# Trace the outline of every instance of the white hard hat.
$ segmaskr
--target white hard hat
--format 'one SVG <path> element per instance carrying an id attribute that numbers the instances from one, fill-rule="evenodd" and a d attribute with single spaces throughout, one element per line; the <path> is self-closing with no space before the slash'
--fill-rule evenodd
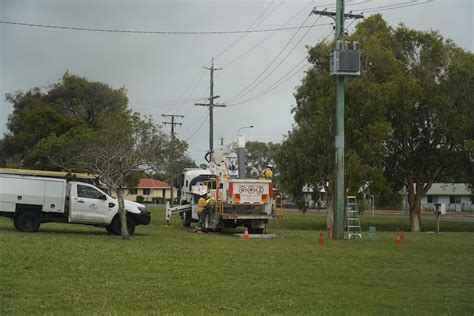
<path id="1" fill-rule="evenodd" d="M 268 164 L 267 167 L 272 168 L 272 164 Z"/>

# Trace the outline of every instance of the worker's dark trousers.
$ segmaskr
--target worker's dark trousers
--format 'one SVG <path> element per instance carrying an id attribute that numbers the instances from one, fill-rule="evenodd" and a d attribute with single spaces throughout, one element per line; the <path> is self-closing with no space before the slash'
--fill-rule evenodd
<path id="1" fill-rule="evenodd" d="M 204 209 L 202 212 L 198 213 L 198 220 L 197 227 L 202 227 L 204 224 L 205 215 L 204 214 Z"/>
<path id="2" fill-rule="evenodd" d="M 205 228 L 205 224 L 206 218 L 207 218 L 209 222 L 210 210 L 208 206 L 207 206 L 203 208 L 203 210 L 201 214 L 202 214 L 201 225 L 200 227 Z"/>

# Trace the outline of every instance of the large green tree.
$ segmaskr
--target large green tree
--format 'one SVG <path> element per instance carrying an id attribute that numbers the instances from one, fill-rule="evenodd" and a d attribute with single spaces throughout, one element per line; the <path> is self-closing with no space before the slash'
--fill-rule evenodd
<path id="1" fill-rule="evenodd" d="M 103 83 L 90 81 L 84 78 L 66 72 L 60 81 L 46 89 L 34 88 L 29 91 L 6 94 L 6 100 L 13 105 L 13 111 L 8 119 L 7 126 L 8 132 L 1 141 L 3 149 L 2 158 L 11 162 L 15 162 L 21 166 L 40 169 L 53 168 L 48 162 L 35 154 L 35 147 L 40 140 L 51 135 L 61 135 L 73 128 L 81 126 L 95 130 L 99 128 L 100 122 L 98 118 L 105 113 L 117 113 L 126 111 L 128 99 L 124 88 L 114 89 Z"/>
<path id="2" fill-rule="evenodd" d="M 169 182 L 172 188 L 170 192 L 171 202 L 171 206 L 173 206 L 175 197 L 174 194 L 174 190 L 176 183 L 176 178 L 182 173 L 185 168 L 192 168 L 197 166 L 190 156 L 186 153 L 188 145 L 185 141 L 175 138 L 167 143 L 164 151 L 166 154 L 160 159 L 156 159 L 152 162 L 151 167 L 154 178 L 163 179 Z"/>
<path id="3" fill-rule="evenodd" d="M 263 169 L 269 164 L 275 165 L 275 157 L 277 149 L 279 146 L 279 144 L 275 144 L 271 142 L 266 143 L 257 141 L 247 141 L 245 145 L 246 149 L 246 176 L 250 178 L 255 178 L 259 176 Z M 276 170 L 276 166 L 274 166 L 274 171 Z"/>
<path id="4" fill-rule="evenodd" d="M 473 55 L 457 47 L 450 41 L 446 41 L 436 32 L 422 32 L 411 30 L 402 25 L 393 30 L 379 15 L 374 15 L 359 23 L 354 33 L 346 39 L 359 41 L 363 52 L 361 61 L 362 75 L 358 78 L 347 78 L 345 111 L 346 121 L 346 163 L 345 182 L 350 195 L 361 192 L 382 196 L 392 195 L 400 191 L 403 186 L 407 186 L 412 231 L 421 230 L 420 213 L 420 200 L 435 180 L 442 179 L 442 174 L 455 174 L 464 180 L 472 166 L 473 105 L 472 88 L 474 67 Z M 278 160 L 285 188 L 298 198 L 302 197 L 301 189 L 303 185 L 322 186 L 329 182 L 327 190 L 331 191 L 334 166 L 334 82 L 328 72 L 328 54 L 334 45 L 330 43 L 320 43 L 309 50 L 309 60 L 314 66 L 306 74 L 295 95 L 296 103 L 293 109 L 296 124 L 285 140 Z M 332 222 L 328 216 L 328 226 Z"/>
<path id="5" fill-rule="evenodd" d="M 397 190 L 406 185 L 412 231 L 421 231 L 420 205 L 421 197 L 425 195 L 434 182 L 443 179 L 442 174 L 467 174 L 466 158 L 469 154 L 468 142 L 472 139 L 472 121 L 474 105 L 472 91 L 474 79 L 474 55 L 457 47 L 449 40 L 445 41 L 437 32 L 422 32 L 409 29 L 402 25 L 395 29 L 388 27 L 380 16 L 375 16 L 360 25 L 352 38 L 368 41 L 364 48 L 364 62 L 370 66 L 366 71 L 368 76 L 372 75 L 382 89 L 383 100 L 378 106 L 384 110 L 384 121 L 390 124 L 390 131 L 385 144 L 387 152 L 383 159 L 386 178 Z M 454 181 L 465 181 L 465 176 L 457 176 Z"/>

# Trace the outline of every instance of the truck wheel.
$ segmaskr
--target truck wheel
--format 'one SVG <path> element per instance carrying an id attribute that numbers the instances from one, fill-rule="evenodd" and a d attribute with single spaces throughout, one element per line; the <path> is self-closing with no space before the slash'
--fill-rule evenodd
<path id="1" fill-rule="evenodd" d="M 122 235 L 121 230 L 121 221 L 119 216 L 116 216 L 113 221 L 111 225 L 110 224 L 111 233 L 117 236 L 121 236 Z M 130 236 L 131 236 L 134 234 L 135 228 L 135 223 L 131 218 L 127 217 L 127 229 Z"/>
<path id="2" fill-rule="evenodd" d="M 132 236 L 134 234 L 136 225 L 135 226 L 135 222 L 132 219 L 127 217 L 127 226 L 129 235 Z"/>
<path id="3" fill-rule="evenodd" d="M 191 217 L 192 217 L 191 211 L 185 211 L 187 212 L 183 212 L 182 223 L 183 226 L 186 227 L 190 227 L 192 219 Z"/>
<path id="4" fill-rule="evenodd" d="M 40 217 L 38 213 L 33 211 L 23 211 L 16 216 L 14 222 L 14 226 L 19 230 L 25 232 L 35 232 L 39 230 L 40 224 Z"/>
<path id="5" fill-rule="evenodd" d="M 105 226 L 106 231 L 110 234 L 113 234 L 112 225 L 107 225 L 109 226 Z"/>

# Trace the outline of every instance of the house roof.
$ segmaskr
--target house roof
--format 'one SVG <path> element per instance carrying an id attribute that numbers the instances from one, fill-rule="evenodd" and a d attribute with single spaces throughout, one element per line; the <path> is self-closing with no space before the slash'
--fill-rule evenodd
<path id="1" fill-rule="evenodd" d="M 433 183 L 430 189 L 428 190 L 427 195 L 466 195 L 468 196 L 472 194 L 471 189 L 466 184 L 462 183 Z"/>
<path id="2" fill-rule="evenodd" d="M 154 188 L 169 189 L 170 187 L 171 186 L 167 183 L 159 180 L 153 179 L 147 179 L 143 178 L 139 180 L 139 182 L 137 188 Z"/>

